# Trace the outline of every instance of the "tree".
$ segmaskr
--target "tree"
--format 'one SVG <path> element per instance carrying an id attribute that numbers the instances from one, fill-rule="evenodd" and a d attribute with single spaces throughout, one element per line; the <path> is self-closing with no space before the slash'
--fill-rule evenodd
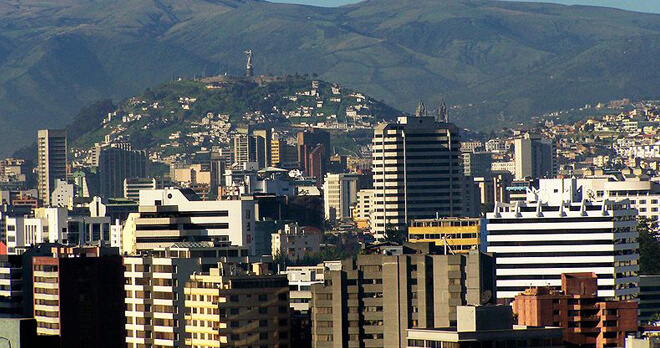
<path id="1" fill-rule="evenodd" d="M 384 237 L 385 241 L 396 243 L 400 245 L 407 241 L 407 231 L 404 229 L 398 228 L 390 224 L 385 225 L 385 230 Z"/>
<path id="2" fill-rule="evenodd" d="M 658 239 L 658 223 L 655 221 L 651 221 L 644 217 L 640 217 L 638 225 L 638 237 L 640 261 L 640 274 L 660 274 L 660 242 Z"/>

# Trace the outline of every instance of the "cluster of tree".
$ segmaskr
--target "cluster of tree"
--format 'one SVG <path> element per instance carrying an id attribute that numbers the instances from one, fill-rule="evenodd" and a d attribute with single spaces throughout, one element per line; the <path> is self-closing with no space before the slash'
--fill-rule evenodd
<path id="1" fill-rule="evenodd" d="M 660 274 L 660 235 L 657 221 L 652 221 L 644 217 L 640 217 L 638 221 L 638 234 L 639 252 L 640 258 L 639 262 L 640 268 L 639 274 Z"/>

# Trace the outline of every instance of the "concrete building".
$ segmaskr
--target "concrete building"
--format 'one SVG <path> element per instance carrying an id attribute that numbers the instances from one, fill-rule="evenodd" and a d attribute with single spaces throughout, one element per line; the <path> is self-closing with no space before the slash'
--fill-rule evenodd
<path id="1" fill-rule="evenodd" d="M 627 299 L 636 297 L 639 292 L 637 272 L 639 268 L 635 210 L 631 208 L 628 201 L 591 201 L 583 198 L 573 179 L 562 180 L 563 186 L 551 191 L 545 190 L 531 191 L 526 202 L 497 203 L 493 212 L 487 214 L 488 252 L 495 254 L 497 265 L 497 291 L 499 300 L 512 299 L 530 286 L 552 286 L 558 289 L 561 285 L 562 273 L 595 272 L 598 277 L 598 296 L 605 298 Z"/>
<path id="2" fill-rule="evenodd" d="M 156 179 L 152 178 L 125 178 L 123 185 L 123 197 L 135 201 L 139 201 L 139 190 L 154 190 L 163 187 L 157 187 L 157 183 Z"/>
<path id="3" fill-rule="evenodd" d="M 73 184 L 70 184 L 63 180 L 57 179 L 55 184 L 55 188 L 52 192 L 50 206 L 53 207 L 60 207 L 73 208 L 73 200 L 75 196 L 75 189 Z"/>
<path id="4" fill-rule="evenodd" d="M 249 248 L 253 253 L 253 241 L 255 226 L 255 202 L 251 200 L 213 201 L 201 201 L 197 195 L 190 189 L 164 189 L 160 190 L 140 190 L 140 203 L 137 214 L 131 214 L 125 224 L 123 232 L 123 251 L 132 254 L 139 250 L 143 250 L 169 246 L 174 243 L 188 241 L 212 241 L 226 236 L 233 245 L 244 246 Z"/>
<path id="5" fill-rule="evenodd" d="M 375 197 L 375 190 L 371 189 L 363 189 L 357 192 L 357 201 L 353 210 L 352 216 L 354 221 L 356 222 L 358 228 L 370 228 L 370 219 L 373 208 L 373 204 Z"/>
<path id="6" fill-rule="evenodd" d="M 460 137 L 456 126 L 449 123 L 436 123 L 435 117 L 400 117 L 396 123 L 380 124 L 376 127 L 372 143 L 373 173 L 375 194 L 374 209 L 372 216 L 372 230 L 378 235 L 383 235 L 387 226 L 404 230 L 411 219 L 426 219 L 438 216 L 463 216 L 464 212 L 463 191 L 463 175 L 460 156 Z"/>
<path id="7" fill-rule="evenodd" d="M 341 270 L 325 272 L 324 283 L 312 285 L 312 346 L 316 348 L 357 346 L 370 347 L 404 347 L 407 342 L 407 330 L 413 328 L 439 328 L 455 325 L 457 318 L 457 306 L 469 304 L 489 303 L 496 297 L 483 295 L 494 293 L 493 259 L 487 255 L 474 251 L 468 254 L 456 255 L 438 255 L 433 253 L 435 248 L 431 243 L 423 244 L 419 243 L 396 247 L 382 247 L 371 250 L 374 254 L 365 254 L 343 261 Z"/>
<path id="8" fill-rule="evenodd" d="M 327 174 L 323 186 L 324 203 L 325 215 L 325 219 L 331 223 L 335 223 L 346 218 L 350 218 L 351 214 L 351 208 L 357 202 L 358 182 L 358 174 L 351 174 L 342 173 L 338 174 Z"/>
<path id="9" fill-rule="evenodd" d="M 557 327 L 531 327 L 513 324 L 513 315 L 510 306 L 458 306 L 457 311 L 457 323 L 455 327 L 439 329 L 409 329 L 407 335 L 408 339 L 406 347 L 411 348 L 423 347 L 428 348 L 446 347 L 459 348 L 490 347 L 508 347 L 511 343 L 521 347 L 538 348 L 557 348 L 564 347 L 562 340 L 562 329 Z"/>
<path id="10" fill-rule="evenodd" d="M 123 283 L 124 282 L 122 261 L 115 248 L 83 247 L 77 248 L 57 247 L 52 257 L 34 257 L 33 262 L 34 296 L 34 317 L 37 322 L 37 334 L 42 335 L 59 335 L 62 347 L 72 348 L 103 347 L 114 348 L 124 345 L 125 328 Z"/>
<path id="11" fill-rule="evenodd" d="M 9 217 L 5 219 L 7 234 L 7 250 L 8 254 L 18 254 L 18 248 L 49 242 L 53 243 L 58 242 L 66 244 L 68 240 L 69 233 L 68 228 L 68 214 L 66 208 L 39 208 L 34 210 L 33 216 Z"/>
<path id="12" fill-rule="evenodd" d="M 125 272 L 124 276 L 126 280 L 124 287 L 126 295 L 125 301 L 126 309 L 126 347 L 135 348 L 147 346 L 170 347 L 185 347 L 185 339 L 184 294 L 184 286 L 192 274 L 205 272 L 222 260 L 225 264 L 247 262 L 248 258 L 248 248 L 233 246 L 227 241 L 222 242 L 189 242 L 176 243 L 166 248 L 160 248 L 148 251 L 138 256 L 124 257 Z"/>
<path id="13" fill-rule="evenodd" d="M 100 150 L 98 168 L 100 181 L 100 195 L 105 198 L 115 198 L 124 197 L 124 182 L 126 179 L 143 178 L 147 176 L 149 161 L 147 152 L 142 150 L 131 150 L 130 147 L 126 148 L 115 147 L 111 146 Z"/>
<path id="14" fill-rule="evenodd" d="M 197 347 L 219 347 L 223 346 L 240 347 L 259 347 L 280 348 L 289 347 L 290 337 L 289 290 L 287 278 L 283 275 L 268 275 L 259 272 L 242 274 L 233 272 L 220 263 L 217 268 L 212 268 L 208 274 L 194 274 L 184 287 L 185 294 L 186 346 Z"/>
<path id="15" fill-rule="evenodd" d="M 530 288 L 515 297 L 513 308 L 516 314 L 520 325 L 541 326 L 557 326 L 564 329 L 564 340 L 567 346 L 593 346 L 597 348 L 612 347 L 623 347 L 625 338 L 628 334 L 637 332 L 637 303 L 633 301 L 604 301 L 597 296 L 599 286 L 595 273 L 574 273 L 562 275 L 561 292 L 549 287 L 538 287 Z"/>
<path id="16" fill-rule="evenodd" d="M 309 313 L 312 296 L 311 286 L 314 284 L 322 284 L 324 281 L 324 274 L 328 271 L 341 271 L 341 261 L 326 261 L 315 266 L 289 266 L 283 271 L 278 274 L 285 274 L 289 282 L 290 294 L 290 308 L 301 313 Z"/>
<path id="17" fill-rule="evenodd" d="M 323 232 L 313 227 L 299 227 L 297 223 L 285 224 L 284 228 L 271 235 L 271 249 L 273 257 L 281 256 L 291 260 L 298 260 L 302 259 L 307 255 L 313 253 L 317 253 L 321 251 L 321 244 L 323 241 Z"/>
<path id="18" fill-rule="evenodd" d="M 529 178 L 552 178 L 556 176 L 557 172 L 557 151 L 555 142 L 551 139 L 546 139 L 537 134 L 527 133 L 515 139 L 514 143 L 515 173 L 517 179 Z"/>
<path id="19" fill-rule="evenodd" d="M 55 187 L 55 183 L 57 179 L 66 180 L 67 172 L 67 139 L 65 130 L 50 130 L 46 129 L 38 131 L 38 142 L 37 140 L 38 156 L 37 161 L 38 181 L 37 186 L 39 194 L 39 199 L 45 204 L 50 204 L 51 200 L 51 194 Z"/>
<path id="20" fill-rule="evenodd" d="M 639 299 L 639 320 L 641 325 L 648 323 L 655 314 L 660 314 L 660 275 L 639 275 L 639 286 L 640 290 Z"/>
<path id="21" fill-rule="evenodd" d="M 411 225 L 408 230 L 408 238 L 411 243 L 421 242 L 423 243 L 432 242 L 437 246 L 443 250 L 443 254 L 464 254 L 472 250 L 486 251 L 486 225 L 484 219 L 476 218 L 440 218 L 438 219 L 426 219 L 412 220 Z"/>

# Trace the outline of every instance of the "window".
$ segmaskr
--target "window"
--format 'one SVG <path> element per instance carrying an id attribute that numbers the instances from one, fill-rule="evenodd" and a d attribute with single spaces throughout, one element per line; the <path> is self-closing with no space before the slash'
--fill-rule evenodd
<path id="1" fill-rule="evenodd" d="M 265 327 L 268 326 L 268 321 L 266 320 L 260 320 L 259 322 L 259 326 L 261 327 Z"/>
<path id="2" fill-rule="evenodd" d="M 262 302 L 267 301 L 267 294 L 260 294 L 258 298 L 259 301 Z"/>
<path id="3" fill-rule="evenodd" d="M 284 326 L 288 325 L 288 320 L 286 319 L 280 319 L 279 322 L 279 326 Z"/>
<path id="4" fill-rule="evenodd" d="M 237 295 L 231 295 L 230 298 L 230 302 L 238 302 L 239 300 L 239 296 Z"/>
<path id="5" fill-rule="evenodd" d="M 266 307 L 260 307 L 259 310 L 259 314 L 267 314 L 268 312 L 268 308 Z"/>

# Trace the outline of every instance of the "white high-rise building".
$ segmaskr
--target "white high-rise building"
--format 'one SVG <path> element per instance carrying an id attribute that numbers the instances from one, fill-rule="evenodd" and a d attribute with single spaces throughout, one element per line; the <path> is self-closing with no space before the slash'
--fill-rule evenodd
<path id="1" fill-rule="evenodd" d="M 190 189 L 160 189 L 158 190 L 141 190 L 140 195 L 138 213 L 130 214 L 124 226 L 123 235 L 122 251 L 131 254 L 141 250 L 165 247 L 177 242 L 208 241 L 213 241 L 227 236 L 232 245 L 247 247 L 253 253 L 255 229 L 255 200 L 237 200 L 203 201 Z"/>
<path id="2" fill-rule="evenodd" d="M 325 215 L 325 219 L 333 223 L 345 218 L 350 218 L 351 214 L 351 208 L 357 200 L 358 182 L 358 176 L 355 174 L 348 174 L 343 173 L 339 174 L 327 174 L 323 186 L 324 203 Z"/>
<path id="3" fill-rule="evenodd" d="M 487 214 L 488 252 L 494 253 L 496 262 L 497 299 L 511 299 L 530 286 L 561 286 L 561 273 L 594 272 L 598 277 L 598 297 L 625 299 L 633 298 L 639 293 L 637 272 L 639 259 L 636 226 L 636 212 L 627 200 L 617 202 L 612 200 L 588 200 L 582 194 L 575 179 L 556 179 L 544 184 L 541 179 L 541 189 L 529 192 L 527 200 L 510 203 L 496 203 L 494 211 Z"/>
<path id="4" fill-rule="evenodd" d="M 374 189 L 375 193 L 373 213 L 371 215 L 372 231 L 379 235 L 384 234 L 386 228 L 404 229 L 412 219 L 425 219 L 450 216 L 460 216 L 464 215 L 463 180 L 460 153 L 460 139 L 458 128 L 450 123 L 438 123 L 434 117 L 399 117 L 397 123 L 380 124 L 376 127 L 372 145 Z"/>

